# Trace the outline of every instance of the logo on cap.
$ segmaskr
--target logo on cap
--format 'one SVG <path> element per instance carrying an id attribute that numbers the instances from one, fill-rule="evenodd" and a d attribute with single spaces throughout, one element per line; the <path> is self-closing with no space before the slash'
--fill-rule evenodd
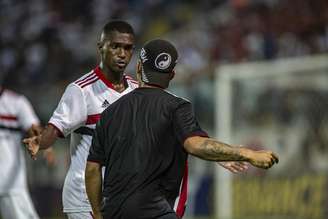
<path id="1" fill-rule="evenodd" d="M 156 57 L 155 62 L 155 66 L 159 69 L 164 70 L 168 68 L 170 66 L 171 62 L 171 56 L 167 53 L 161 53 Z"/>
<path id="2" fill-rule="evenodd" d="M 144 63 L 148 60 L 145 49 L 143 48 L 142 48 L 140 53 L 140 57 L 142 61 L 142 63 Z"/>

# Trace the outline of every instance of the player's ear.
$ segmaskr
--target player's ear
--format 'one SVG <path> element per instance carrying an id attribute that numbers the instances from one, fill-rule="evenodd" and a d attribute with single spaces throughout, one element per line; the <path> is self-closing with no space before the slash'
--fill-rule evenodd
<path id="1" fill-rule="evenodd" d="M 97 42 L 97 47 L 99 52 L 102 53 L 102 51 L 104 43 L 100 41 Z"/>
<path id="2" fill-rule="evenodd" d="M 98 50 L 100 53 L 101 55 L 103 53 L 103 49 L 105 42 L 105 34 L 106 33 L 102 32 L 99 40 L 97 43 L 97 46 Z"/>
<path id="3" fill-rule="evenodd" d="M 170 79 L 171 81 L 174 77 L 175 75 L 175 70 L 171 70 L 173 71 L 170 73 Z"/>

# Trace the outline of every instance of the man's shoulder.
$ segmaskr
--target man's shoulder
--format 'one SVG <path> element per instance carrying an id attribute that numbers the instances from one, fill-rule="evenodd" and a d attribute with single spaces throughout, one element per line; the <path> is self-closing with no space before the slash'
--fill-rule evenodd
<path id="1" fill-rule="evenodd" d="M 163 90 L 165 94 L 166 95 L 173 101 L 177 102 L 178 103 L 192 103 L 189 100 L 183 97 L 181 97 L 167 90 Z"/>
<path id="2" fill-rule="evenodd" d="M 10 89 L 5 88 L 4 90 L 3 88 L 2 94 L 6 99 L 10 99 L 11 100 L 16 101 L 20 99 L 26 98 L 23 94 L 19 93 L 17 93 L 17 92 Z"/>
<path id="3" fill-rule="evenodd" d="M 80 88 L 84 88 L 88 86 L 89 85 L 90 85 L 99 80 L 99 78 L 95 72 L 96 71 L 92 70 L 91 71 L 83 75 L 71 83 L 73 85 L 80 87 Z"/>

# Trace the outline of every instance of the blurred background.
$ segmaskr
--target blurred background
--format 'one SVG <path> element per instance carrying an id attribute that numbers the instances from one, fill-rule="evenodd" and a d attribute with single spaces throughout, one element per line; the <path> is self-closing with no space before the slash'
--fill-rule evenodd
<path id="1" fill-rule="evenodd" d="M 4 86 L 28 96 L 43 124 L 47 123 L 67 85 L 96 66 L 98 62 L 96 46 L 102 27 L 108 20 L 115 18 L 126 20 L 134 27 L 137 38 L 136 54 L 145 41 L 157 37 L 169 39 L 177 46 L 180 54 L 175 81 L 170 90 L 192 102 L 200 123 L 210 134 L 230 143 L 247 145 L 257 148 L 269 148 L 279 153 L 281 162 L 270 171 L 261 171 L 251 168 L 245 173 L 233 176 L 213 163 L 190 158 L 190 172 L 189 195 L 186 218 L 265 219 L 328 219 L 328 213 L 328 62 L 328 0 L 132 0 L 0 0 L 0 74 L 6 75 Z M 69 139 L 57 141 L 55 148 L 57 159 L 55 166 L 47 166 L 43 158 L 32 162 L 27 154 L 29 187 L 36 208 L 42 219 L 62 219 L 61 190 L 69 163 Z M 137 57 L 135 54 L 126 72 L 133 76 Z"/>

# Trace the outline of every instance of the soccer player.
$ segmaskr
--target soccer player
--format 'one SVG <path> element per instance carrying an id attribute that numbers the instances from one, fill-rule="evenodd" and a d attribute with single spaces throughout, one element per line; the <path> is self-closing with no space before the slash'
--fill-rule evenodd
<path id="1" fill-rule="evenodd" d="M 26 170 L 24 152 L 22 149 L 21 139 L 24 132 L 31 133 L 39 131 L 39 121 L 30 103 L 24 96 L 4 88 L 0 84 L 0 167 L 0 211 L 3 219 L 38 219 L 39 217 L 35 210 L 28 191 L 26 175 Z"/>
<path id="2" fill-rule="evenodd" d="M 161 219 L 178 219 L 177 215 L 168 201 L 166 195 L 161 186 L 163 177 L 169 175 L 172 180 L 180 181 L 186 169 L 185 164 L 189 153 L 202 159 L 213 161 L 246 161 L 258 168 L 270 168 L 273 164 L 278 162 L 278 158 L 270 151 L 256 151 L 243 147 L 235 147 L 218 141 L 207 136 L 206 132 L 201 129 L 192 111 L 191 103 L 164 90 L 174 76 L 174 69 L 178 56 L 176 49 L 171 43 L 163 40 L 153 40 L 144 45 L 140 53 L 137 69 L 137 75 L 140 87 L 121 98 L 105 110 L 97 124 L 89 154 L 86 169 L 86 188 L 92 207 L 95 218 L 109 219 L 113 218 L 126 219 L 152 218 Z M 105 176 L 102 182 L 102 169 L 105 165 Z"/>
<path id="3" fill-rule="evenodd" d="M 130 92 L 139 85 L 130 77 L 124 74 L 124 70 L 130 61 L 133 51 L 135 38 L 133 29 L 129 24 L 123 21 L 111 21 L 106 24 L 103 29 L 98 44 L 98 48 L 100 56 L 100 64 L 90 72 L 68 85 L 61 99 L 48 124 L 41 134 L 24 140 L 27 148 L 31 155 L 35 157 L 40 149 L 45 149 L 51 146 L 55 142 L 58 137 L 65 137 L 71 134 L 70 148 L 71 158 L 71 163 L 65 181 L 63 191 L 63 209 L 69 219 L 92 219 L 92 210 L 85 189 L 84 173 L 93 131 L 102 111 L 121 97 Z"/>

